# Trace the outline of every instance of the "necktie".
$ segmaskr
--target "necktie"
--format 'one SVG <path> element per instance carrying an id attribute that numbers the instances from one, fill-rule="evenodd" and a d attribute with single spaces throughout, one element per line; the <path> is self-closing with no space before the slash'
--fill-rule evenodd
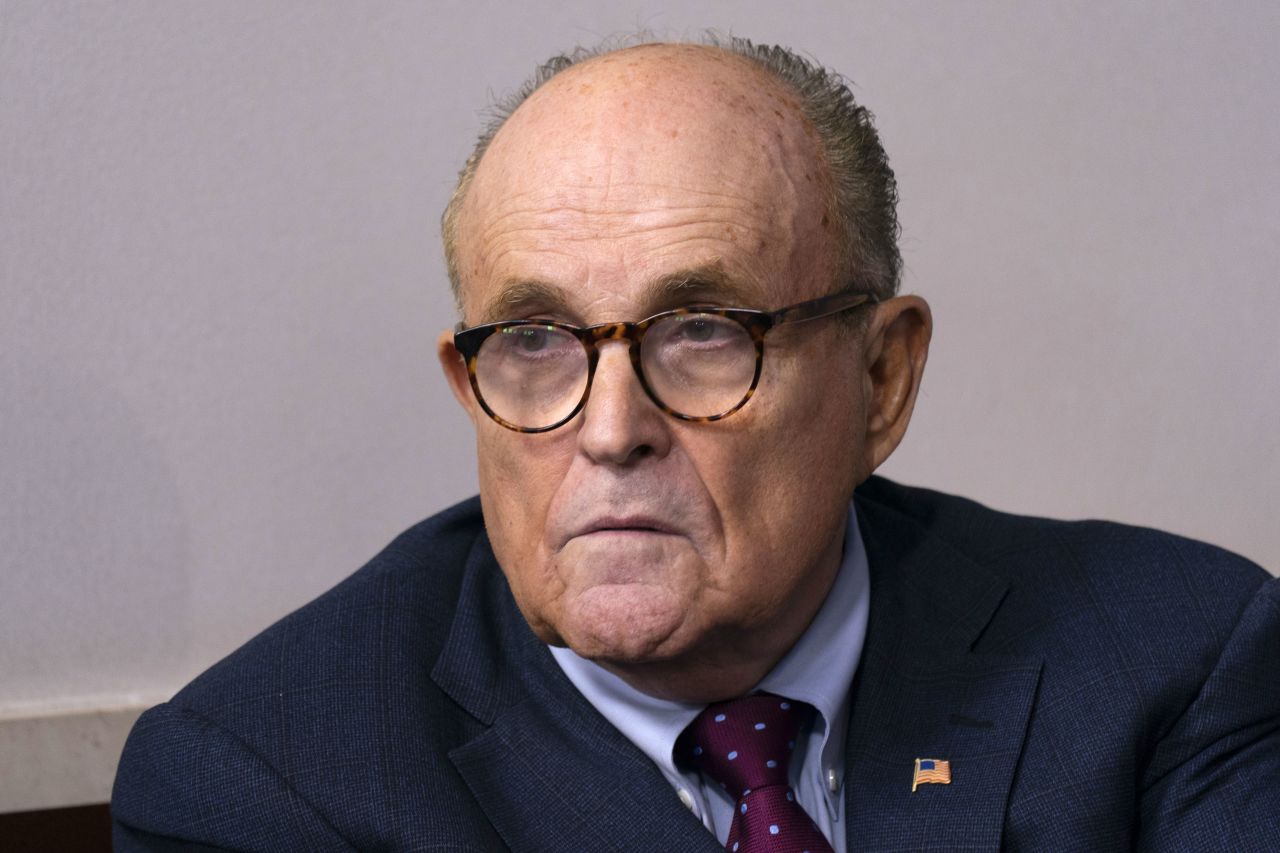
<path id="1" fill-rule="evenodd" d="M 771 694 L 761 693 L 707 706 L 681 735 L 678 752 L 697 766 L 702 773 L 725 788 L 737 800 L 725 850 L 731 853 L 833 853 L 831 846 L 797 801 L 788 781 L 788 767 L 795 745 L 796 735 L 811 709 L 806 705 Z"/>

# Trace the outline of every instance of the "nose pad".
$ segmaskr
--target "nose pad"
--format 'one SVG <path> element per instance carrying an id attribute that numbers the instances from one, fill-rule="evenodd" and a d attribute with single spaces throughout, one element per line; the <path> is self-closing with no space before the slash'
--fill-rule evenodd
<path id="1" fill-rule="evenodd" d="M 588 397 L 581 415 L 582 421 L 578 436 L 580 450 L 596 462 L 619 465 L 632 463 L 648 456 L 664 456 L 670 449 L 670 420 L 648 396 L 634 367 L 626 342 L 603 342 L 597 346 L 598 358 Z"/>

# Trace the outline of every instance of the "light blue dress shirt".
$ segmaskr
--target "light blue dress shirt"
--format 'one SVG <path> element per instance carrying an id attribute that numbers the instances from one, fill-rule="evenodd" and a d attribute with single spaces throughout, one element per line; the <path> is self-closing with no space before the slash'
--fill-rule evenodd
<path id="1" fill-rule="evenodd" d="M 836 853 L 845 853 L 843 763 L 851 685 L 865 639 L 869 607 L 869 578 L 867 560 L 854 509 L 850 503 L 841 566 L 827 598 L 805 633 L 755 689 L 810 703 L 817 710 L 808 732 L 802 732 L 790 769 L 791 781 L 800 803 L 830 841 Z M 706 783 L 697 771 L 685 772 L 677 768 L 673 755 L 676 739 L 704 706 L 658 699 L 638 691 L 617 676 L 563 647 L 550 650 L 563 671 L 584 697 L 656 764 L 681 800 L 723 844 L 727 838 L 735 804 L 718 785 Z"/>

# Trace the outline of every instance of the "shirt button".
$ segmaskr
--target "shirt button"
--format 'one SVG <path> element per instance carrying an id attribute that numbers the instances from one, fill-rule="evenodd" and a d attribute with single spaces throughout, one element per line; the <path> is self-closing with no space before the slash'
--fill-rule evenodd
<path id="1" fill-rule="evenodd" d="M 834 769 L 829 769 L 827 772 L 827 785 L 830 792 L 835 793 L 840 789 L 840 778 Z"/>
<path id="2" fill-rule="evenodd" d="M 692 795 L 688 790 L 682 788 L 678 790 L 678 797 L 685 806 L 685 807 L 691 811 L 695 811 L 695 801 Z"/>

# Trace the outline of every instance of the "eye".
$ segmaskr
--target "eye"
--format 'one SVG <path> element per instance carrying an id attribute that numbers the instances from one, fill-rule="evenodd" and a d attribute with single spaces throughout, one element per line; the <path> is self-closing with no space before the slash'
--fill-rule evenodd
<path id="1" fill-rule="evenodd" d="M 502 330 L 504 334 L 510 336 L 509 341 L 513 347 L 524 353 L 536 353 L 545 350 L 551 343 L 550 329 L 546 327 L 532 326 L 521 326 Z"/>
<path id="2" fill-rule="evenodd" d="M 681 323 L 680 328 L 681 335 L 687 340 L 699 343 L 703 343 L 712 340 L 717 331 L 716 325 L 705 317 L 699 317 L 695 316 Z"/>
<path id="3" fill-rule="evenodd" d="M 687 315 L 677 315 L 674 332 L 671 336 L 671 342 L 688 345 L 720 345 L 742 334 L 742 329 L 738 324 L 714 314 L 689 314 Z"/>
<path id="4" fill-rule="evenodd" d="M 514 359 L 530 364 L 536 363 L 544 365 L 550 361 L 582 353 L 582 347 L 572 334 L 555 326 L 530 323 L 503 328 L 486 342 L 486 350 L 493 358 L 505 354 L 506 358 Z"/>

